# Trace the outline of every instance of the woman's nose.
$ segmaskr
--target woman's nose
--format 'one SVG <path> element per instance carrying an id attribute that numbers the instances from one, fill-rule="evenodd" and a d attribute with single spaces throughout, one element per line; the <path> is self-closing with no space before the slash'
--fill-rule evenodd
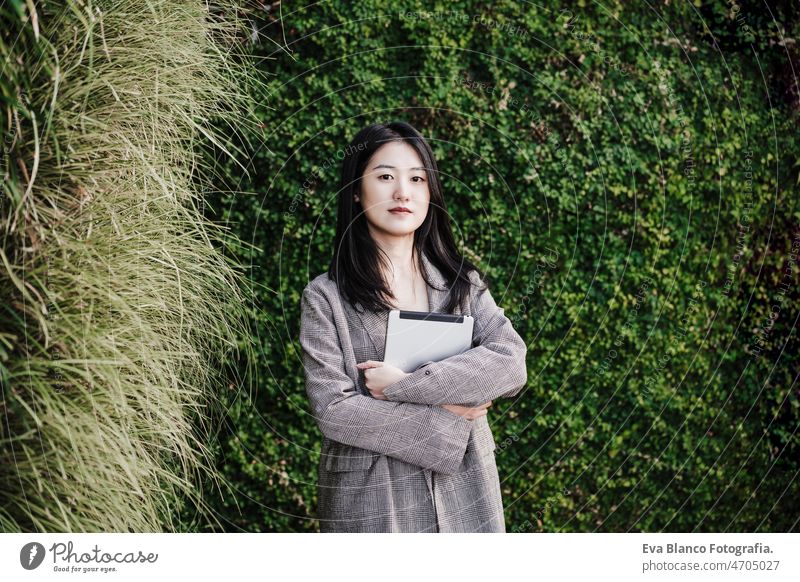
<path id="1" fill-rule="evenodd" d="M 404 200 L 408 200 L 410 196 L 410 186 L 406 184 L 402 183 L 398 183 L 398 186 L 396 187 L 395 196 L 396 198 Z"/>

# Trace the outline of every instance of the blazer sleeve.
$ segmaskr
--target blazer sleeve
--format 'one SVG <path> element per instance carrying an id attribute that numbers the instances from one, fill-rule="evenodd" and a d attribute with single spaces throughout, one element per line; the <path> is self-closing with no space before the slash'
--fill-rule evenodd
<path id="1" fill-rule="evenodd" d="M 504 309 L 497 306 L 488 288 L 478 291 L 472 302 L 471 311 L 474 318 L 473 339 L 473 348 L 462 353 L 439 361 L 426 362 L 409 375 L 385 388 L 383 394 L 391 401 L 436 405 L 447 404 L 456 404 L 464 406 L 476 406 L 500 397 L 512 397 L 519 393 L 527 383 L 526 344 L 513 327 L 511 322 L 504 314 Z M 472 271 L 474 283 L 480 282 L 476 271 Z"/>
<path id="2" fill-rule="evenodd" d="M 327 438 L 349 445 L 391 456 L 406 462 L 444 474 L 455 474 L 462 463 L 472 428 L 472 422 L 439 406 L 381 400 L 360 393 L 353 380 L 346 374 L 341 346 L 330 304 L 325 295 L 307 286 L 302 295 L 300 340 L 306 388 L 318 426 Z"/>

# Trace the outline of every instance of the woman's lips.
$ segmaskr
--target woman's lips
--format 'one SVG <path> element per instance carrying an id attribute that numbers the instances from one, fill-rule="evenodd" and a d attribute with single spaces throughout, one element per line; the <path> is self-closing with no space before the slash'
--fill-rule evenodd
<path id="1" fill-rule="evenodd" d="M 390 210 L 389 212 L 393 213 L 394 214 L 411 214 L 411 211 L 407 210 Z"/>

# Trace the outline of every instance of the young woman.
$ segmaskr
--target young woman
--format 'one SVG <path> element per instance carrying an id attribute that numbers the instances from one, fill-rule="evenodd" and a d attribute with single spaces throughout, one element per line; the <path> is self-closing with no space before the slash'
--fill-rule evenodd
<path id="1" fill-rule="evenodd" d="M 432 150 L 421 134 L 406 122 L 370 125 L 359 132 L 346 150 L 341 177 L 335 247 L 329 270 L 313 279 L 302 292 L 300 339 L 307 393 L 324 439 L 318 473 L 318 515 L 322 532 L 505 532 L 505 525 L 499 480 L 494 455 L 495 443 L 485 414 L 493 398 L 514 396 L 527 384 L 526 346 L 491 295 L 476 267 L 459 255 L 453 237 Z M 424 363 L 411 374 L 383 362 L 387 320 L 390 309 L 454 313 L 474 316 L 473 347 L 457 356 Z"/>

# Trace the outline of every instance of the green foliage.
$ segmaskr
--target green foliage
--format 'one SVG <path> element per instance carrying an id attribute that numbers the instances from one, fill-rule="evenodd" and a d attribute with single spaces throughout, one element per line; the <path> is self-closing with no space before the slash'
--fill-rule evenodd
<path id="1" fill-rule="evenodd" d="M 251 315 L 258 323 L 258 390 L 252 399 L 240 398 L 228 421 L 233 434 L 219 452 L 238 495 L 218 505 L 233 530 L 312 531 L 320 435 L 305 398 L 298 342 L 299 294 L 309 279 L 324 271 L 332 252 L 339 166 L 336 154 L 364 124 L 399 118 L 415 124 L 432 142 L 443 176 L 445 194 L 462 250 L 490 274 L 495 296 L 529 345 L 529 387 L 513 402 L 496 403 L 490 415 L 497 447 L 509 531 L 787 531 L 798 516 L 797 385 L 798 218 L 797 96 L 787 83 L 790 53 L 777 40 L 797 37 L 798 23 L 788 10 L 777 9 L 778 27 L 758 3 L 742 3 L 734 16 L 728 2 L 642 4 L 617 2 L 548 9 L 521 2 L 365 2 L 323 2 L 266 16 L 263 50 L 275 75 L 257 112 L 264 126 L 263 146 L 254 153 L 252 176 L 229 175 L 235 188 L 255 195 L 225 194 L 215 204 L 242 237 L 264 252 L 247 255 L 259 290 Z"/>
<path id="2" fill-rule="evenodd" d="M 0 529 L 7 531 L 158 531 L 191 528 L 192 518 L 204 526 L 214 519 L 198 490 L 201 479 L 219 483 L 210 443 L 218 402 L 216 391 L 225 378 L 223 364 L 242 350 L 248 360 L 247 325 L 242 310 L 246 297 L 239 267 L 221 252 L 225 232 L 201 215 L 202 193 L 215 171 L 211 153 L 224 146 L 218 126 L 227 121 L 234 132 L 240 129 L 250 71 L 232 57 L 242 32 L 230 6 L 211 16 L 206 2 L 115 2 L 11 2 L 0 8 L 3 72 L 0 76 L 3 189 L 0 204 L 0 382 L 2 386 L 0 446 Z"/>

